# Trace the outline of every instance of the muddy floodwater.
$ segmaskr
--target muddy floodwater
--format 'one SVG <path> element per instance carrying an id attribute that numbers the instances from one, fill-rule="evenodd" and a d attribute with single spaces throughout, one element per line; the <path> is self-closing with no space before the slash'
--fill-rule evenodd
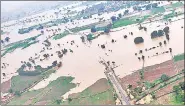
<path id="1" fill-rule="evenodd" d="M 72 81 L 75 83 L 80 83 L 80 85 L 73 89 L 69 92 L 64 95 L 66 98 L 68 94 L 80 92 L 97 81 L 97 80 L 101 78 L 105 78 L 104 71 L 104 66 L 99 63 L 99 57 L 103 58 L 107 61 L 114 61 L 116 65 L 122 65 L 115 69 L 115 73 L 120 77 L 122 77 L 131 73 L 134 71 L 142 68 L 143 62 L 138 60 L 138 57 L 145 56 L 145 61 L 144 65 L 147 66 L 158 64 L 171 59 L 170 53 L 164 54 L 158 56 L 150 57 L 158 52 L 159 53 L 163 52 L 172 48 L 173 52 L 173 55 L 181 54 L 184 53 L 184 29 L 180 27 L 183 26 L 184 28 L 184 20 L 180 20 L 167 24 L 170 28 L 170 40 L 165 47 L 163 41 L 166 40 L 165 36 L 152 40 L 150 36 L 151 32 L 155 30 L 162 29 L 165 27 L 164 22 L 159 22 L 142 25 L 147 27 L 147 32 L 138 29 L 138 26 L 132 25 L 125 27 L 125 29 L 116 32 L 112 32 L 108 35 L 102 35 L 97 38 L 93 40 L 91 44 L 84 44 L 81 42 L 80 35 L 70 35 L 58 40 L 50 40 L 52 44 L 52 50 L 44 52 L 46 53 L 55 54 L 47 60 L 43 61 L 36 60 L 36 64 L 45 67 L 52 64 L 53 61 L 57 60 L 58 62 L 62 60 L 63 66 L 55 72 L 57 73 L 51 74 L 49 78 L 44 81 L 42 81 L 36 85 L 33 89 L 39 89 L 44 87 L 48 85 L 50 81 L 54 80 L 61 76 L 71 76 L 76 78 Z M 28 48 L 24 49 L 25 50 L 18 49 L 11 53 L 8 53 L 5 57 L 1 58 L 3 62 L 10 64 L 10 67 L 2 70 L 2 73 L 6 73 L 7 77 L 1 80 L 1 83 L 8 80 L 14 75 L 10 73 L 15 73 L 17 69 L 21 66 L 21 61 L 27 61 L 30 56 L 34 57 L 35 53 L 42 55 L 44 53 L 39 53 L 43 46 L 41 42 L 36 44 L 32 45 Z M 73 53 L 68 52 L 62 59 L 59 59 L 56 53 L 56 51 L 64 49 L 64 47 L 67 49 L 72 49 Z M 134 37 L 144 37 L 144 43 L 137 45 L 134 44 Z M 159 47 L 152 50 L 146 52 L 145 50 L 155 46 L 155 47 L 159 45 L 159 41 L 163 43 L 162 47 Z M 105 44 L 105 49 L 101 49 L 98 45 Z M 75 42 L 72 46 L 70 43 L 73 39 Z M 139 50 L 143 50 L 143 54 L 139 54 Z M 133 32 L 133 35 L 129 35 L 129 32 Z M 113 43 L 111 41 L 113 39 L 117 41 Z M 61 47 L 56 46 L 60 42 Z M 122 36 L 127 35 L 126 39 Z M 112 49 L 112 52 L 108 51 Z M 134 54 L 137 53 L 137 56 Z M 156 26 L 160 25 L 160 27 Z M 123 28 L 117 28 L 122 29 Z"/>

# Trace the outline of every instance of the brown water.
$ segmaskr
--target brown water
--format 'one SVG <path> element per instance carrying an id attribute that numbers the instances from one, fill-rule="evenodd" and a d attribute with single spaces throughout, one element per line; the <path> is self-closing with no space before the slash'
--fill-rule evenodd
<path id="1" fill-rule="evenodd" d="M 122 77 L 131 73 L 135 70 L 141 69 L 143 62 L 139 61 L 135 53 L 142 49 L 145 56 L 146 57 L 145 62 L 145 66 L 148 66 L 160 63 L 171 59 L 171 55 L 169 53 L 149 58 L 147 57 L 153 55 L 157 52 L 163 52 L 167 50 L 171 47 L 173 50 L 173 54 L 175 55 L 179 54 L 184 53 L 184 29 L 180 27 L 184 25 L 184 20 L 180 20 L 170 24 L 170 42 L 165 46 L 149 51 L 145 52 L 145 48 L 148 48 L 159 45 L 159 42 L 163 42 L 165 40 L 165 36 L 151 41 L 150 34 L 154 29 L 160 29 L 160 27 L 156 27 L 155 23 L 152 25 L 148 24 L 143 26 L 148 26 L 148 32 L 143 31 L 139 31 L 137 26 L 132 26 L 134 25 L 129 26 L 125 29 L 117 32 L 111 32 L 110 35 L 103 35 L 96 39 L 92 41 L 92 43 L 89 47 L 81 42 L 80 36 L 76 35 L 70 35 L 63 38 L 59 40 L 51 40 L 53 50 L 46 52 L 55 54 L 54 56 L 45 61 L 40 62 L 40 60 L 36 61 L 36 64 L 43 66 L 41 67 L 46 67 L 52 64 L 53 61 L 57 60 L 63 62 L 63 66 L 53 74 L 47 79 L 43 81 L 36 85 L 33 89 L 37 89 L 42 88 L 48 85 L 50 81 L 52 81 L 61 76 L 70 76 L 75 77 L 73 83 L 80 83 L 80 86 L 73 89 L 69 92 L 64 95 L 66 97 L 71 93 L 79 92 L 83 90 L 94 83 L 101 78 L 105 78 L 104 71 L 104 66 L 98 63 L 99 56 L 104 58 L 106 61 L 115 61 L 117 66 L 121 64 L 123 65 L 115 69 L 116 74 Z M 35 53 L 39 53 L 42 47 L 42 45 L 38 43 L 27 48 L 23 50 L 16 50 L 12 53 L 5 56 L 5 58 L 2 58 L 2 61 L 10 64 L 11 67 L 7 67 L 7 69 L 3 69 L 2 72 L 9 73 L 17 72 L 16 71 L 21 65 L 20 61 L 28 61 L 29 56 L 34 56 Z M 75 52 L 71 53 L 69 52 L 60 60 L 55 52 L 64 48 L 71 49 Z M 144 43 L 139 45 L 134 45 L 134 38 L 140 36 L 144 38 Z M 106 44 L 106 49 L 104 50 L 99 47 L 98 48 L 98 44 Z M 65 42 L 75 40 L 75 43 L 72 47 L 69 42 L 68 44 Z M 2 80 L 2 82 L 6 81 L 12 77 L 10 76 Z M 64 44 L 65 46 L 57 47 L 57 43 Z M 111 43 L 112 38 L 116 40 L 116 43 Z M 128 35 L 127 39 L 123 39 L 123 35 Z M 134 36 L 128 34 L 132 31 Z M 165 27 L 166 26 L 161 26 L 161 29 Z M 77 49 L 76 45 L 80 46 Z M 112 53 L 107 50 L 112 50 Z M 106 56 L 105 54 L 106 53 L 110 56 Z M 41 57 L 43 54 L 41 52 Z M 137 54 L 140 56 L 142 55 Z"/>

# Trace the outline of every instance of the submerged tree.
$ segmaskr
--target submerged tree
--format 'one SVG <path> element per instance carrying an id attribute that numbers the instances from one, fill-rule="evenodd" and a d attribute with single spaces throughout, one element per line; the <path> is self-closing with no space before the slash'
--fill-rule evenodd
<path id="1" fill-rule="evenodd" d="M 134 40 L 135 45 L 136 44 L 139 44 L 144 42 L 144 39 L 141 37 L 136 37 Z"/>
<path id="2" fill-rule="evenodd" d="M 112 22 L 116 21 L 116 16 L 112 16 L 111 18 Z"/>
<path id="3" fill-rule="evenodd" d="M 96 32 L 96 28 L 94 27 L 92 27 L 91 30 L 92 33 Z"/>
<path id="4" fill-rule="evenodd" d="M 54 61 L 52 64 L 53 68 L 54 67 L 57 65 L 57 61 Z"/>
<path id="5" fill-rule="evenodd" d="M 158 32 L 157 31 L 153 31 L 151 34 L 151 39 L 159 37 L 158 36 Z"/>
<path id="6" fill-rule="evenodd" d="M 8 37 L 6 37 L 5 40 L 7 42 L 9 42 L 10 38 Z"/>

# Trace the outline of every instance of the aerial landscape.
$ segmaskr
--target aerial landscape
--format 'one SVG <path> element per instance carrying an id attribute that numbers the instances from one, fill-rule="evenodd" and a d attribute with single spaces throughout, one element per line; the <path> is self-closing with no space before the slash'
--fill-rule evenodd
<path id="1" fill-rule="evenodd" d="M 185 105 L 184 58 L 184 0 L 173 1 L 168 0 L 166 1 L 1 1 L 1 104 L 4 105 L 141 105 L 145 104 L 152 105 Z"/>

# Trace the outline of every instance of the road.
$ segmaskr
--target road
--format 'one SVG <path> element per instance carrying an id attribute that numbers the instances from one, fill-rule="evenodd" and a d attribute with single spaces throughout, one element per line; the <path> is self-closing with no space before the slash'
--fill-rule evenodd
<path id="1" fill-rule="evenodd" d="M 115 73 L 114 72 L 113 67 L 112 69 L 109 65 L 108 66 L 106 62 L 101 61 L 100 63 L 104 65 L 106 68 L 105 74 L 108 80 L 109 79 L 113 85 L 114 88 L 117 94 L 120 101 L 121 101 L 122 105 L 131 105 L 129 101 L 129 97 L 128 99 L 126 92 L 122 89 L 121 85 L 118 80 L 118 78 L 117 78 Z"/>

